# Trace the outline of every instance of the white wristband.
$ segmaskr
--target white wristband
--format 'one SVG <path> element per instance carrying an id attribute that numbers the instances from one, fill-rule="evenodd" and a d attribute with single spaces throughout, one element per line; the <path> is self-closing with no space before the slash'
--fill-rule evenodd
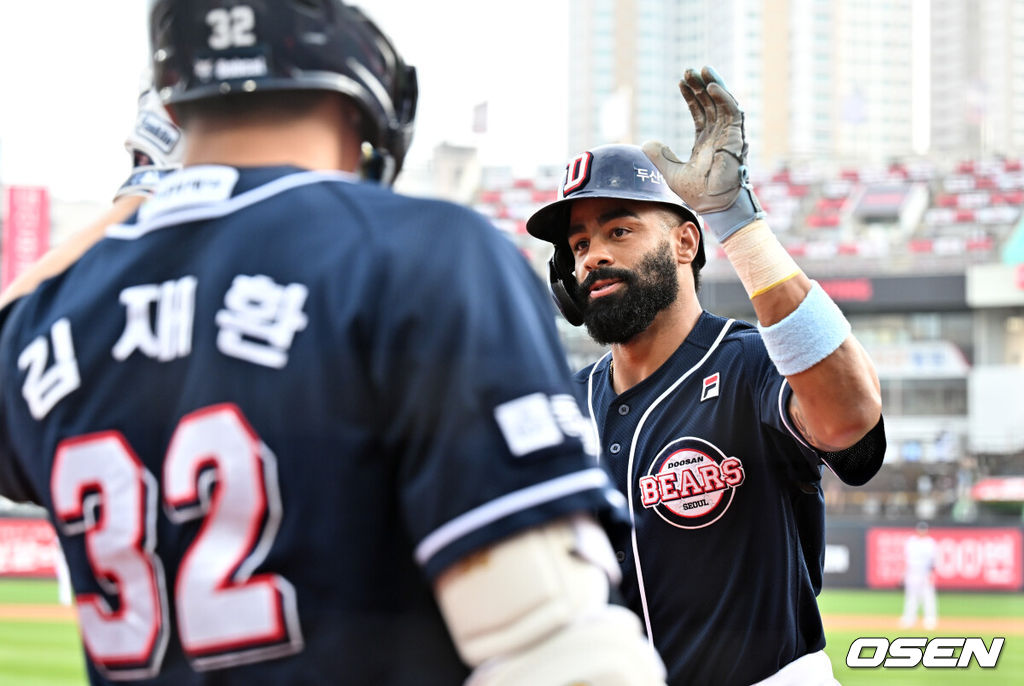
<path id="1" fill-rule="evenodd" d="M 812 281 L 812 287 L 798 307 L 780 321 L 767 327 L 757 324 L 767 351 L 781 375 L 787 376 L 807 370 L 835 351 L 850 334 L 851 326 L 839 308 L 824 291 L 817 281 Z"/>

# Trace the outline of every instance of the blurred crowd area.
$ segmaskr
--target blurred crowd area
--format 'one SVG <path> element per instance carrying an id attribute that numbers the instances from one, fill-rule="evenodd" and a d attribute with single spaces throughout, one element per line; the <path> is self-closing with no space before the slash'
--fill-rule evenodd
<path id="1" fill-rule="evenodd" d="M 991 500 L 978 495 L 980 486 L 996 481 L 1012 482 L 1019 479 L 1022 454 L 1000 455 L 962 455 L 953 462 L 886 462 L 878 474 L 864 486 L 856 488 L 847 487 L 827 469 L 823 477 L 827 515 L 848 518 L 863 518 L 873 521 L 885 520 L 902 521 L 914 520 L 971 523 L 1010 523 L 1024 519 L 1019 489 L 1015 500 Z"/>
<path id="2" fill-rule="evenodd" d="M 1024 201 L 1024 165 L 1020 159 L 1000 158 L 969 160 L 943 164 L 924 158 L 893 161 L 886 165 L 840 165 L 820 163 L 798 163 L 753 177 L 754 187 L 776 233 L 790 252 L 809 272 L 822 265 L 837 274 L 904 273 L 916 270 L 961 271 L 965 265 L 999 260 L 999 252 L 1019 222 Z M 479 171 L 479 185 L 471 197 L 472 204 L 515 240 L 531 258 L 546 261 L 547 249 L 527 236 L 524 223 L 537 208 L 555 199 L 563 169 L 547 169 L 530 178 L 517 178 L 504 169 L 484 169 Z M 711 278 L 731 269 L 716 246 L 705 274 Z"/>

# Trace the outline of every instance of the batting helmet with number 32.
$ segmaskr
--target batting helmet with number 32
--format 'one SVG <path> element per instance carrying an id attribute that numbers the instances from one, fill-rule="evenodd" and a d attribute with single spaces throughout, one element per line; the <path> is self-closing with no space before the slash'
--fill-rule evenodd
<path id="1" fill-rule="evenodd" d="M 340 0 L 151 0 L 150 28 L 155 86 L 166 105 L 257 91 L 294 90 L 323 90 L 339 92 L 353 99 L 363 112 L 363 137 L 385 161 L 381 164 L 383 180 L 389 182 L 399 172 L 412 135 L 418 92 L 415 68 L 405 64 L 387 37 L 361 10 Z"/>

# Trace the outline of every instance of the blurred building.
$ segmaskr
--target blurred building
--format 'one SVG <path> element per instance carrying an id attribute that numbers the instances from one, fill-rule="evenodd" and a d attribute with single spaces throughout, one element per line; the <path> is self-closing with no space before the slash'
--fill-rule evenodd
<path id="1" fill-rule="evenodd" d="M 685 67 L 711 64 L 718 70 L 744 107 L 755 169 L 783 162 L 823 158 L 883 162 L 889 158 L 928 151 L 962 156 L 1024 150 L 1024 4 L 1015 0 L 747 0 L 571 0 L 569 154 L 606 142 L 637 142 L 659 138 L 683 153 L 692 145 L 692 123 L 674 86 Z"/>
<path id="2" fill-rule="evenodd" d="M 424 197 L 438 197 L 465 204 L 471 201 L 481 184 L 481 167 L 476 148 L 446 143 L 441 143 L 435 147 L 430 158 L 420 163 L 406 163 L 395 185 L 396 190 L 403 193 Z"/>
<path id="3" fill-rule="evenodd" d="M 1016 0 L 930 0 L 931 148 L 933 152 L 966 155 L 1024 149 L 1024 4 Z"/>
<path id="4" fill-rule="evenodd" d="M 637 142 L 656 137 L 685 152 L 692 143 L 692 123 L 674 85 L 688 66 L 714 65 L 745 108 L 748 137 L 763 143 L 754 150 L 756 166 L 806 157 L 831 156 L 881 159 L 912 152 L 914 117 L 914 54 L 912 0 L 734 0 L 573 0 L 571 7 L 570 64 L 572 68 L 569 146 L 575 152 L 602 142 Z"/>

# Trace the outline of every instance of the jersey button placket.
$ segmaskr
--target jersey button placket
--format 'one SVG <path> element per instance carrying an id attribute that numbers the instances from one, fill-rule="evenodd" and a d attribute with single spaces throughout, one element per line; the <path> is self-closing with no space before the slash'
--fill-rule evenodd
<path id="1" fill-rule="evenodd" d="M 625 404 L 621 404 L 618 408 L 619 415 L 624 416 L 628 414 L 630 410 L 629 406 Z"/>
<path id="2" fill-rule="evenodd" d="M 604 420 L 604 429 L 601 433 L 605 456 L 608 461 L 613 479 L 620 489 L 625 489 L 629 479 L 626 473 L 628 469 L 626 458 L 628 454 L 635 427 L 634 412 L 628 416 L 623 413 L 622 407 L 629 408 L 629 404 L 618 400 L 613 400 L 603 412 Z"/>

